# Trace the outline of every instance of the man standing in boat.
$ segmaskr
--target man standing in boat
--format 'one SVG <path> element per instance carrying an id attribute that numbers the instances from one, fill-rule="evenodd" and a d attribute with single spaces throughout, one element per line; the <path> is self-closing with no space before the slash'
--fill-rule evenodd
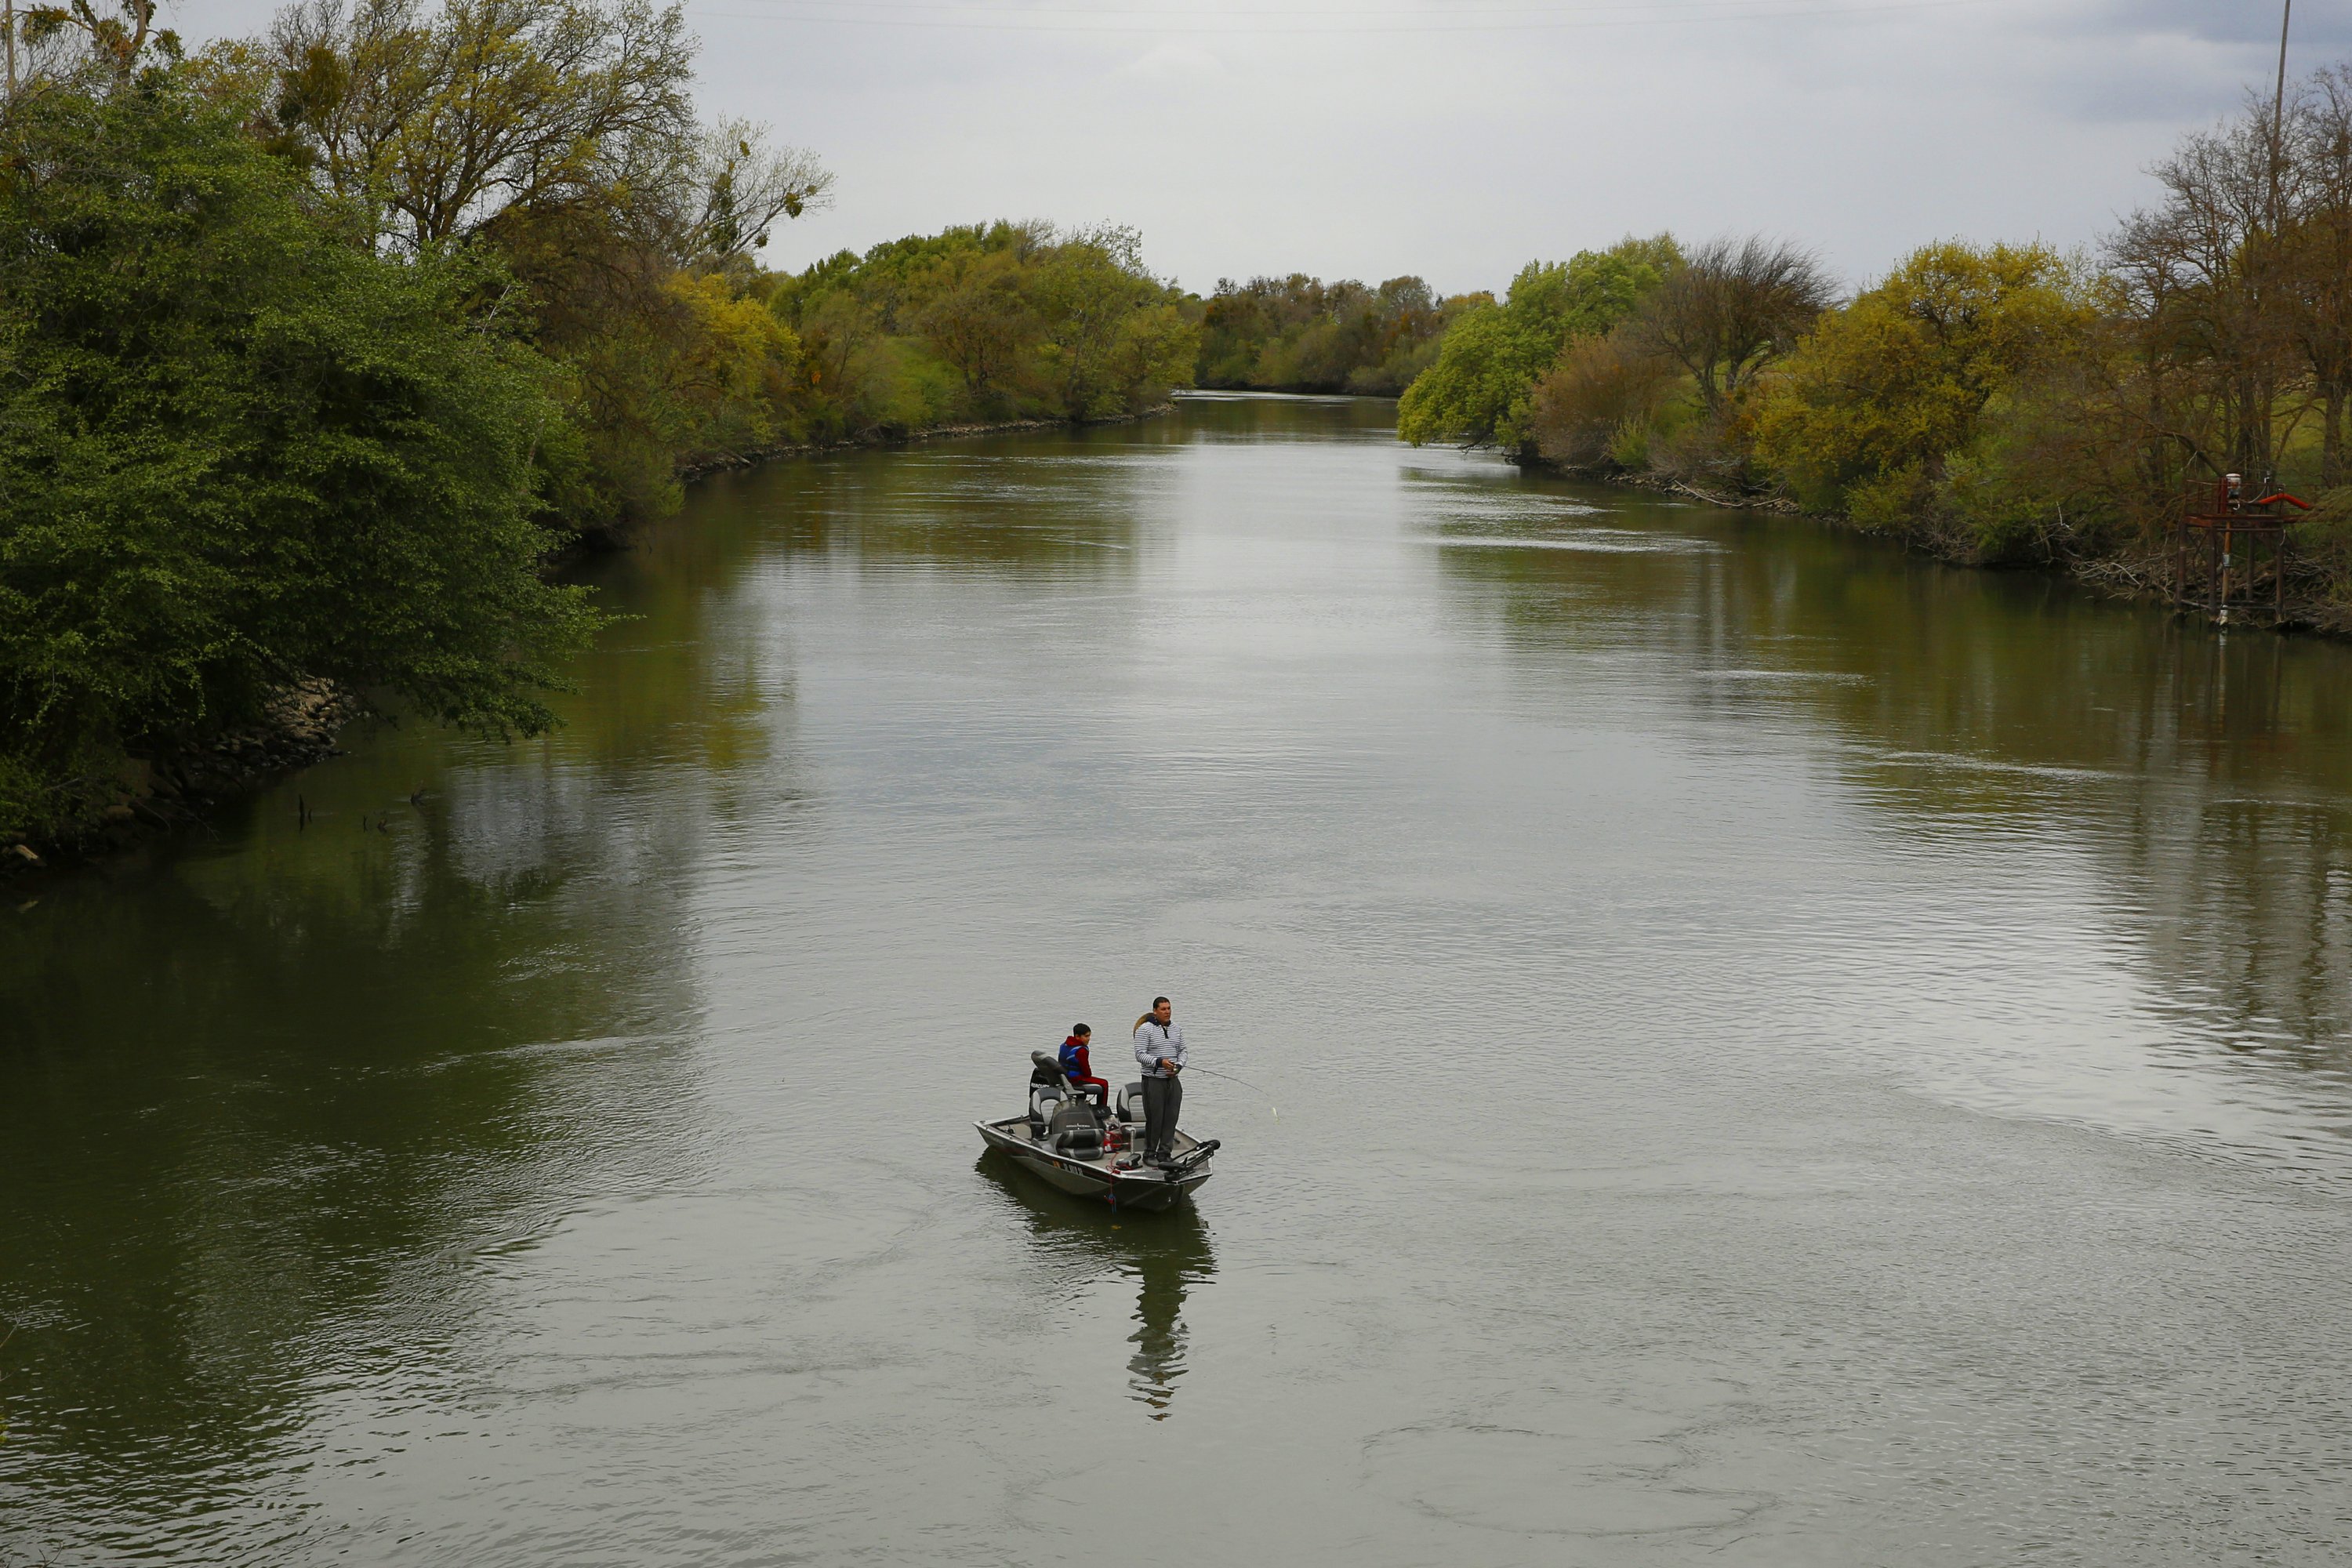
<path id="1" fill-rule="evenodd" d="M 1134 1053 L 1143 1070 L 1142 1088 L 1146 1126 L 1146 1164 L 1164 1164 L 1172 1155 L 1182 1095 L 1179 1076 L 1186 1061 L 1182 1030 L 1172 1023 L 1172 1006 L 1166 996 L 1156 997 L 1151 1011 L 1138 1020 L 1134 1037 Z"/>

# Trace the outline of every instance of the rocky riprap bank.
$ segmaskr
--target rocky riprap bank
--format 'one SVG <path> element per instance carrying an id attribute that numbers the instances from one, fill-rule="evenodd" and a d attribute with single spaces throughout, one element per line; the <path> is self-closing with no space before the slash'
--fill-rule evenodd
<path id="1" fill-rule="evenodd" d="M 54 864 L 88 859 L 196 820 L 205 810 L 223 800 L 249 793 L 285 774 L 341 752 L 333 742 L 352 708 L 331 682 L 311 679 L 283 689 L 258 724 L 226 731 L 163 761 L 131 760 L 113 778 L 91 783 L 80 812 L 43 839 L 0 838 L 0 876 L 24 875 Z"/>

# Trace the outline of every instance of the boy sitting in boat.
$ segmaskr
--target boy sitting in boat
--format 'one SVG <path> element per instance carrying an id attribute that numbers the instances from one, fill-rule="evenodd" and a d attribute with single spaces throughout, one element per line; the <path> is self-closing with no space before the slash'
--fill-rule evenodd
<path id="1" fill-rule="evenodd" d="M 1093 1074 L 1088 1053 L 1091 1032 L 1088 1025 L 1078 1023 L 1059 1047 L 1059 1064 L 1064 1076 L 1073 1089 L 1082 1093 L 1091 1092 L 1098 1110 L 1107 1110 L 1109 1100 L 1109 1087 L 1107 1081 Z"/>

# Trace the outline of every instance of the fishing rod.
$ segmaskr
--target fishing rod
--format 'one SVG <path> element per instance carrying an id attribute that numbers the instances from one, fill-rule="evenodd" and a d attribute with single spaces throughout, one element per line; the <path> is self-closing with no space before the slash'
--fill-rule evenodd
<path id="1" fill-rule="evenodd" d="M 1198 1066 L 1186 1066 L 1181 1070 L 1187 1073 L 1195 1072 L 1204 1073 L 1238 1083 L 1266 1098 L 1267 1106 L 1272 1116 L 1278 1120 L 1278 1107 L 1275 1106 L 1268 1091 L 1238 1075 Z"/>

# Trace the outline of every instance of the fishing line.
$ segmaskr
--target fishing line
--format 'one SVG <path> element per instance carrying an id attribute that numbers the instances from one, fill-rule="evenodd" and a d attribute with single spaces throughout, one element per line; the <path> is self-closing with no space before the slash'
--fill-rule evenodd
<path id="1" fill-rule="evenodd" d="M 1274 1118 L 1278 1119 L 1278 1109 L 1272 1100 L 1268 1091 L 1238 1075 L 1198 1066 L 1187 1066 L 1181 1070 L 1188 1073 L 1204 1073 L 1241 1084 L 1265 1098 L 1268 1109 Z"/>

